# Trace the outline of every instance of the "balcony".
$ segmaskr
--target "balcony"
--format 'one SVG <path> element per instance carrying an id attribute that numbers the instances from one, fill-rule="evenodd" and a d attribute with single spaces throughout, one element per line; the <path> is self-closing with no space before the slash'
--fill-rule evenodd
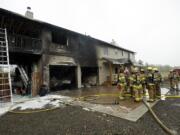
<path id="1" fill-rule="evenodd" d="M 27 53 L 32 54 L 42 54 L 42 41 L 40 39 L 34 38 L 29 37 L 20 35 L 9 35 L 8 38 L 9 52 Z"/>
<path id="2" fill-rule="evenodd" d="M 52 41 L 49 47 L 49 53 L 53 55 L 59 55 L 68 56 L 72 56 L 72 54 L 70 50 L 68 45 L 66 44 L 64 44 L 54 43 Z"/>

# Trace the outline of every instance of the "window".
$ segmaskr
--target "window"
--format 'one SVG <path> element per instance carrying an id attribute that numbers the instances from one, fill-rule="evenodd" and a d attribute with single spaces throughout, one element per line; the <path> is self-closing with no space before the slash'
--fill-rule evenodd
<path id="1" fill-rule="evenodd" d="M 104 48 L 104 55 L 108 55 L 108 48 Z"/>
<path id="2" fill-rule="evenodd" d="M 129 52 L 128 54 L 128 59 L 132 58 L 131 57 L 131 54 Z"/>
<path id="3" fill-rule="evenodd" d="M 115 70 L 115 74 L 118 74 L 118 68 L 116 66 Z"/>
<path id="4" fill-rule="evenodd" d="M 54 32 L 52 32 L 52 42 L 60 45 L 64 45 L 68 46 L 68 41 L 66 35 L 62 35 Z"/>
<path id="5" fill-rule="evenodd" d="M 118 50 L 116 48 L 115 50 L 115 55 L 119 54 L 118 53 Z"/>
<path id="6" fill-rule="evenodd" d="M 122 49 L 122 57 L 124 55 L 124 51 Z"/>

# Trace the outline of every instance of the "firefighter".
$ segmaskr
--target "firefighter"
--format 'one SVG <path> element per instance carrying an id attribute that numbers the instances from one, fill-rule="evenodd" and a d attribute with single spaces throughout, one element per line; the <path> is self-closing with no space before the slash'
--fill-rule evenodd
<path id="1" fill-rule="evenodd" d="M 152 67 L 148 67 L 147 71 L 148 69 L 148 71 L 146 79 L 146 83 L 148 83 L 146 85 L 148 90 L 149 98 L 149 100 L 147 101 L 152 102 L 155 100 L 155 88 L 154 79 L 154 75 L 152 69 Z"/>
<path id="2" fill-rule="evenodd" d="M 161 84 L 162 78 L 162 77 L 158 69 L 157 68 L 153 68 L 154 73 L 154 77 L 155 89 L 155 93 L 156 97 L 160 97 L 161 95 L 160 82 Z"/>
<path id="3" fill-rule="evenodd" d="M 174 70 L 173 73 L 173 78 L 174 88 L 177 92 L 179 88 L 178 87 L 179 82 L 180 78 L 179 73 L 178 72 Z"/>
<path id="4" fill-rule="evenodd" d="M 174 88 L 173 75 L 173 70 L 170 70 L 169 73 L 168 77 L 170 85 L 170 90 L 173 90 Z"/>
<path id="5" fill-rule="evenodd" d="M 147 94 L 146 93 L 146 76 L 145 72 L 143 68 L 141 68 L 140 73 L 140 78 L 143 89 L 142 93 L 143 91 L 143 95 Z"/>
<path id="6" fill-rule="evenodd" d="M 124 91 L 125 93 L 127 82 L 126 84 L 126 79 L 125 75 L 121 69 L 119 74 L 118 81 L 118 88 L 120 92 L 119 95 L 119 99 L 122 100 L 124 99 Z"/>
<path id="7" fill-rule="evenodd" d="M 137 102 L 141 101 L 143 96 L 142 97 L 142 92 L 143 88 L 141 82 L 139 69 L 137 68 L 135 68 L 135 75 L 133 77 L 133 88 L 134 96 L 134 100 Z"/>
<path id="8" fill-rule="evenodd" d="M 133 83 L 135 76 L 135 70 L 133 70 L 135 69 L 131 70 L 131 73 L 128 78 L 129 85 L 128 86 L 130 91 L 131 97 L 135 98 L 134 97 L 134 92 L 133 87 Z"/>
<path id="9" fill-rule="evenodd" d="M 129 79 L 128 79 L 130 75 L 130 73 L 127 67 L 126 67 L 124 71 L 124 73 L 126 81 L 125 93 L 129 93 Z"/>

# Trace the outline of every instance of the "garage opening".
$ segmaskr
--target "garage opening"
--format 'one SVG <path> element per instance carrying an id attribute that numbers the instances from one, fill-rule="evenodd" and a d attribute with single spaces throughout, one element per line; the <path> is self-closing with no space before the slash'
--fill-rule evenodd
<path id="1" fill-rule="evenodd" d="M 50 74 L 50 91 L 55 91 L 68 89 L 72 89 L 76 88 L 76 68 L 75 66 L 71 66 L 57 65 L 51 65 L 49 66 Z"/>
<path id="2" fill-rule="evenodd" d="M 82 81 L 82 85 L 85 87 L 97 86 L 98 84 L 98 67 L 81 67 Z"/>
<path id="3" fill-rule="evenodd" d="M 40 59 L 40 55 L 25 54 L 19 53 L 10 53 L 11 74 L 12 88 L 12 92 L 14 97 L 20 96 L 33 96 L 37 94 L 41 84 L 40 85 L 41 77 L 37 66 Z"/>

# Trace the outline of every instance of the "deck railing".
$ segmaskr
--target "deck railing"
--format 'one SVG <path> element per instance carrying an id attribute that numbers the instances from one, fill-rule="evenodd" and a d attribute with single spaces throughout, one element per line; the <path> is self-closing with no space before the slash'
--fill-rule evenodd
<path id="1" fill-rule="evenodd" d="M 41 54 L 42 50 L 42 41 L 40 39 L 28 37 L 28 36 L 17 35 L 13 34 L 15 35 L 10 35 L 8 36 L 9 50 L 11 52 L 16 52 L 31 53 Z"/>

